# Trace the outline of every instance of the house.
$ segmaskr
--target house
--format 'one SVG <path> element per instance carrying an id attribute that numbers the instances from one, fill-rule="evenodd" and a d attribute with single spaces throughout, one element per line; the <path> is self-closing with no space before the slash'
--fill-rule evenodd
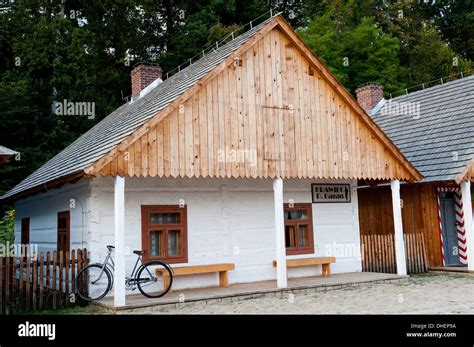
<path id="1" fill-rule="evenodd" d="M 12 150 L 6 147 L 2 146 L 0 146 L 0 165 L 6 162 L 9 158 L 18 154 L 18 152 Z"/>
<path id="2" fill-rule="evenodd" d="M 29 221 L 31 242 L 38 243 L 41 250 L 87 247 L 92 261 L 103 260 L 108 244 L 115 244 L 116 272 L 114 300 L 116 306 L 125 305 L 124 273 L 130 273 L 134 260 L 133 249 L 143 249 L 145 259 L 161 259 L 174 266 L 231 263 L 236 267 L 229 274 L 229 283 L 237 283 L 277 279 L 278 288 L 287 286 L 287 259 L 331 256 L 339 244 L 360 250 L 357 182 L 377 180 L 391 183 L 394 201 L 399 199 L 399 181 L 418 181 L 422 176 L 302 41 L 281 16 L 273 16 L 211 52 L 170 78 L 160 81 L 161 71 L 149 65 L 137 65 L 132 73 L 133 99 L 120 107 L 7 193 L 2 199 L 15 201 L 16 217 L 15 233 L 19 238 L 23 219 Z M 337 254 L 332 273 L 361 272 L 360 253 Z M 205 287 L 215 283 L 215 274 L 178 277 L 172 285 L 176 288 Z M 400 205 L 395 205 L 394 212 L 398 241 L 396 250 L 400 274 L 405 274 Z M 321 273 L 322 266 L 288 269 L 291 277 Z M 137 83 L 136 78 L 154 79 L 152 87 L 141 90 L 146 83 Z"/>
<path id="3" fill-rule="evenodd" d="M 401 188 L 403 229 L 405 233 L 419 233 L 424 235 L 425 247 L 428 258 L 428 265 L 433 268 L 441 268 L 455 266 L 468 266 L 469 271 L 474 271 L 474 252 L 474 237 L 472 229 L 472 209 L 474 198 L 472 183 L 474 179 L 474 76 L 469 76 L 387 100 L 383 99 L 383 89 L 381 85 L 369 84 L 358 89 L 358 98 L 361 105 L 370 112 L 372 118 L 386 133 L 408 159 L 424 177 L 420 182 L 403 183 Z M 390 191 L 384 186 L 359 188 L 359 202 L 361 229 L 361 234 L 393 234 L 393 224 L 391 220 Z"/>

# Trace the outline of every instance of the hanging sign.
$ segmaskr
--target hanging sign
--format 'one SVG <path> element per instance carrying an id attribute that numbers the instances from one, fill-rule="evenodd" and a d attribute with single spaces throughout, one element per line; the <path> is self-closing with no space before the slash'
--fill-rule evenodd
<path id="1" fill-rule="evenodd" d="M 347 203 L 351 202 L 351 189 L 349 184 L 312 184 L 312 203 Z"/>

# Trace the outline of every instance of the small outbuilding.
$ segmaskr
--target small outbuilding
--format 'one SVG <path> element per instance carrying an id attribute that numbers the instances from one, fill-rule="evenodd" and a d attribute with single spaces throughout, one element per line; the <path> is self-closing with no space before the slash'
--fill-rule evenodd
<path id="1" fill-rule="evenodd" d="M 383 99 L 383 88 L 379 85 L 369 84 L 360 88 L 358 92 L 359 103 L 369 111 L 373 120 L 382 128 L 410 162 L 425 176 L 421 181 L 414 183 L 403 183 L 401 189 L 403 229 L 408 238 L 418 235 L 422 236 L 428 267 L 436 269 L 467 269 L 474 272 L 474 238 L 472 226 L 472 212 L 474 197 L 472 183 L 474 179 L 474 75 L 447 82 L 442 80 L 438 85 L 387 100 Z M 391 212 L 390 193 L 389 188 L 379 185 L 366 185 L 359 189 L 359 209 L 362 237 L 374 235 L 393 235 L 394 231 Z M 378 252 L 370 262 L 384 262 L 383 252 Z"/>

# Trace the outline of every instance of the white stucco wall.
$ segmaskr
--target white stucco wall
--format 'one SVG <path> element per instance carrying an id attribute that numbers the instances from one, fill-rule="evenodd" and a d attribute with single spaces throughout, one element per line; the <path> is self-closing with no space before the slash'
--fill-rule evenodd
<path id="1" fill-rule="evenodd" d="M 67 184 L 58 189 L 54 189 L 19 200 L 15 204 L 15 242 L 19 243 L 21 239 L 21 218 L 30 217 L 30 244 L 38 246 L 38 252 L 43 252 L 56 250 L 57 236 L 57 213 L 70 210 L 70 234 L 71 250 L 82 248 L 87 246 L 87 237 L 88 223 L 87 219 L 88 207 L 88 201 L 90 193 L 88 180 L 82 180 L 74 184 Z"/>
<path id="2" fill-rule="evenodd" d="M 187 206 L 188 218 L 188 265 L 230 262 L 235 263 L 237 269 L 229 273 L 230 283 L 275 279 L 276 274 L 272 264 L 275 254 L 274 218 L 272 180 L 210 179 L 180 179 L 126 178 L 126 189 L 125 196 L 126 214 L 125 239 L 129 252 L 126 261 L 126 274 L 130 273 L 136 258 L 130 251 L 141 248 L 141 205 L 178 204 L 182 198 Z M 338 260 L 332 266 L 332 273 L 362 271 L 359 252 L 359 232 L 356 181 L 336 181 L 343 183 L 352 183 L 352 203 L 313 204 L 313 214 L 315 255 L 320 256 L 334 255 Z M 113 178 L 97 178 L 91 181 L 90 214 L 89 218 L 90 242 L 88 246 L 93 261 L 105 258 L 107 244 L 113 244 Z M 292 200 L 296 203 L 311 202 L 311 183 L 330 181 L 293 180 L 284 182 L 284 201 Z M 176 278 L 173 288 L 194 287 L 203 287 L 219 283 L 216 274 L 180 277 Z M 321 274 L 321 266 L 304 268 L 289 269 L 289 277 Z M 293 257 L 306 257 L 311 256 L 307 254 Z"/>

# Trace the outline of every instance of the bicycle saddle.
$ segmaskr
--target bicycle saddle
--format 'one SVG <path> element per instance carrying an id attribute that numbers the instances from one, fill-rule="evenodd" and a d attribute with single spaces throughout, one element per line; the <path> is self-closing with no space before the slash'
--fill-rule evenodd
<path id="1" fill-rule="evenodd" d="M 115 247 L 111 245 L 109 245 L 106 247 L 110 250 L 114 249 Z"/>
<path id="2" fill-rule="evenodd" d="M 138 250 L 134 250 L 133 253 L 137 255 L 142 255 L 143 253 L 143 251 Z"/>

